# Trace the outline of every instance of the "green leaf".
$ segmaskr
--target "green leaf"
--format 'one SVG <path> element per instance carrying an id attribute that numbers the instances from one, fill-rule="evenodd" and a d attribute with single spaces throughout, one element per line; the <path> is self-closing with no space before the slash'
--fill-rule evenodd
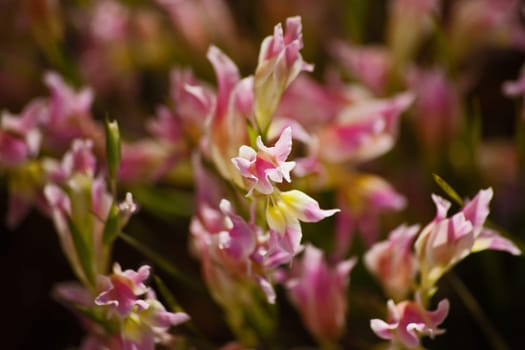
<path id="1" fill-rule="evenodd" d="M 105 225 L 103 233 L 103 244 L 107 246 L 113 243 L 120 231 L 119 218 L 118 214 L 119 214 L 118 208 L 115 202 L 113 202 L 110 209 Z"/>
<path id="2" fill-rule="evenodd" d="M 441 189 L 453 200 L 459 205 L 462 206 L 464 205 L 464 202 L 456 191 L 443 179 L 438 175 L 437 174 L 433 174 L 433 176 L 434 180 Z"/>
<path id="3" fill-rule="evenodd" d="M 67 217 L 67 221 L 68 225 L 72 238 L 75 249 L 81 266 L 88 283 L 92 286 L 96 285 L 95 284 L 95 273 L 92 258 L 92 253 L 90 247 L 88 246 L 83 238 L 82 234 L 70 217 Z"/>

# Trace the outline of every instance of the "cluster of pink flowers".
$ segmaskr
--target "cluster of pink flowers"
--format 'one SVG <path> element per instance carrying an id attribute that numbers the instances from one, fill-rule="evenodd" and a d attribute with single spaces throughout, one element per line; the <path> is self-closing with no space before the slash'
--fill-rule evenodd
<path id="1" fill-rule="evenodd" d="M 388 180 L 376 160 L 393 149 L 398 139 L 402 115 L 410 111 L 416 137 L 430 169 L 450 153 L 458 157 L 468 151 L 454 153 L 454 143 L 465 123 L 460 97 L 472 80 L 456 84 L 452 72 L 472 50 L 492 46 L 525 47 L 525 31 L 519 24 L 517 1 L 462 0 L 450 5 L 449 17 L 437 35 L 436 20 L 442 17 L 440 0 L 393 0 L 388 3 L 387 45 L 350 44 L 339 40 L 328 43 L 328 51 L 354 81 L 349 84 L 340 72 L 328 71 L 322 84 L 308 75 L 315 67 L 303 58 L 303 24 L 300 16 L 290 17 L 273 27 L 273 33 L 262 40 L 253 74 L 243 77 L 239 68 L 227 54 L 210 43 L 213 38 L 235 53 L 250 47 L 236 31 L 227 5 L 221 0 L 183 1 L 157 0 L 154 5 L 166 12 L 166 17 L 189 48 L 206 57 L 216 77 L 216 87 L 202 80 L 189 68 L 173 68 L 169 77 L 171 85 L 167 102 L 156 107 L 154 116 L 142 124 L 146 135 L 132 139 L 121 137 L 118 122 L 98 122 L 94 115 L 95 90 L 106 98 L 120 81 L 127 92 L 133 91 L 136 77 L 128 72 L 134 64 L 147 66 L 164 60 L 163 41 L 146 40 L 163 36 L 154 12 L 132 10 L 114 0 L 99 1 L 79 28 L 88 27 L 81 57 L 82 72 L 95 88 L 74 89 L 56 72 L 46 72 L 43 79 L 50 96 L 31 100 L 18 115 L 3 111 L 0 118 L 0 171 L 9 191 L 8 225 L 14 229 L 34 206 L 53 222 L 64 255 L 78 281 L 58 284 L 55 295 L 77 315 L 87 334 L 80 348 L 84 350 L 106 349 L 149 350 L 160 344 L 168 348 L 177 348 L 177 336 L 170 329 L 189 320 L 190 316 L 175 304 L 166 308 L 146 284 L 152 269 L 147 265 L 124 271 L 112 256 L 115 240 L 128 237 L 123 231 L 139 208 L 132 195 L 134 190 L 150 189 L 160 184 L 190 189 L 194 198 L 189 215 L 188 248 L 201 267 L 201 277 L 213 300 L 222 308 L 226 322 L 242 347 L 270 346 L 277 323 L 275 306 L 285 295 L 300 317 L 305 328 L 322 347 L 331 348 L 345 335 L 349 302 L 350 274 L 358 262 L 355 251 L 364 250 L 362 263 L 379 284 L 387 298 L 384 319 L 372 318 L 369 327 L 380 339 L 389 341 L 392 348 L 419 349 L 423 337 L 440 335 L 451 305 L 443 298 L 432 312 L 432 301 L 442 277 L 472 253 L 491 249 L 521 255 L 518 246 L 487 223 L 493 188 L 481 190 L 470 200 L 455 199 L 461 207 L 453 216 L 448 214 L 451 202 L 432 194 L 436 215 L 426 226 L 402 224 L 388 234 L 381 217 L 418 204 L 410 202 Z M 419 65 L 414 58 L 431 37 L 449 35 L 448 70 L 443 64 Z M 516 79 L 501 86 L 505 96 L 525 98 L 525 71 Z M 162 268 L 166 264 L 146 247 L 142 251 Z M 123 68 L 100 75 L 109 61 Z M 213 15 L 224 21 L 220 28 L 209 27 Z M 162 299 L 171 304 L 168 287 L 161 285 Z M 129 59 L 135 51 L 141 52 L 140 59 Z M 144 41 L 132 42 L 133 32 Z"/>

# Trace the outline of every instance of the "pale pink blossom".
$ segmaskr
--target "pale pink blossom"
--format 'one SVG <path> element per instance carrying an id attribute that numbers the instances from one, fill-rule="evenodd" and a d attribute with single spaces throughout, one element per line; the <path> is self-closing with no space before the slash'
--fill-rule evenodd
<path id="1" fill-rule="evenodd" d="M 489 249 L 506 251 L 514 255 L 518 255 L 522 252 L 510 241 L 502 237 L 492 230 L 488 230 L 483 226 L 489 213 L 489 205 L 494 192 L 490 188 L 481 191 L 471 200 L 466 203 L 460 212 L 447 219 L 447 213 L 451 204 L 441 197 L 433 195 L 433 199 L 436 205 L 437 213 L 433 221 L 426 226 L 420 234 L 415 244 L 416 254 L 419 261 L 423 289 L 428 290 L 432 288 L 442 275 L 472 252 Z"/>
<path id="2" fill-rule="evenodd" d="M 235 25 L 231 12 L 229 8 L 224 0 L 155 0 L 168 14 L 173 25 L 185 40 L 186 44 L 200 51 L 205 51 L 208 46 L 214 42 L 221 41 L 234 48 L 239 48 L 239 39 L 236 34 Z"/>
<path id="3" fill-rule="evenodd" d="M 348 306 L 347 301 L 347 290 L 349 282 L 349 275 L 356 262 L 355 257 L 330 266 L 324 259 L 322 251 L 311 245 L 307 245 L 302 259 L 296 263 L 292 276 L 286 283 L 289 296 L 300 314 L 308 330 L 319 340 L 335 339 L 341 336 L 344 330 L 346 314 Z"/>
<path id="4" fill-rule="evenodd" d="M 292 130 L 288 126 L 281 134 L 273 147 L 269 147 L 265 146 L 260 135 L 256 138 L 257 151 L 251 147 L 243 145 L 239 150 L 239 156 L 231 159 L 242 175 L 247 181 L 249 185 L 248 195 L 251 195 L 254 190 L 262 194 L 269 195 L 274 191 L 274 186 L 271 182 L 280 183 L 284 180 L 290 183 L 290 172 L 295 166 L 295 161 L 286 161 L 292 149 Z"/>
<path id="5" fill-rule="evenodd" d="M 90 111 L 94 96 L 93 91 L 89 88 L 82 88 L 78 93 L 66 83 L 61 76 L 54 72 L 49 72 L 45 75 L 44 80 L 49 89 L 51 94 L 48 103 L 48 112 L 43 122 L 46 135 L 45 141 L 51 145 L 60 149 L 68 146 L 70 142 L 76 138 L 91 138 L 97 140 L 102 137 L 102 131 L 99 125 L 94 122 Z"/>
<path id="6" fill-rule="evenodd" d="M 379 281 L 388 296 L 396 300 L 404 298 L 411 289 L 414 283 L 415 276 L 418 269 L 417 265 L 417 261 L 412 251 L 412 244 L 419 230 L 419 226 L 415 225 L 409 227 L 402 225 L 390 232 L 387 240 L 376 243 L 366 252 L 364 259 L 365 264 L 368 269 Z"/>
<path id="7" fill-rule="evenodd" d="M 343 182 L 338 189 L 337 198 L 338 207 L 342 210 L 336 221 L 336 238 L 337 244 L 333 254 L 337 257 L 341 257 L 345 256 L 352 242 L 354 236 L 354 232 L 358 231 L 368 248 L 377 241 L 379 233 L 379 218 L 381 214 L 388 212 L 400 211 L 406 206 L 406 199 L 400 194 L 387 182 L 383 179 L 377 176 L 368 174 L 347 174 Z"/>
<path id="8" fill-rule="evenodd" d="M 100 306 L 102 305 L 110 307 L 122 317 L 127 316 L 135 306 L 140 299 L 136 298 L 145 294 L 149 289 L 145 286 L 144 281 L 149 277 L 150 271 L 150 267 L 146 265 L 142 266 L 137 271 L 129 270 L 123 271 L 118 263 L 114 263 L 113 272 L 109 277 L 103 276 L 99 276 L 97 283 L 102 291 L 95 299 L 95 304 Z"/>
<path id="9" fill-rule="evenodd" d="M 350 73 L 354 77 L 361 82 L 372 91 L 375 95 L 383 95 L 387 87 L 389 75 L 390 75 L 393 63 L 389 52 L 386 47 L 376 46 L 363 46 L 351 45 L 345 42 L 337 41 L 332 46 L 333 53 L 343 65 Z"/>
<path id="10" fill-rule="evenodd" d="M 321 84 L 307 74 L 300 74 L 290 85 L 283 94 L 277 110 L 275 114 L 276 117 L 290 119 L 295 121 L 311 132 L 328 123 L 335 119 L 340 110 L 351 101 L 351 97 L 347 96 L 346 90 L 339 85 L 331 84 Z"/>
<path id="11" fill-rule="evenodd" d="M 280 23 L 274 27 L 274 34 L 265 38 L 262 43 L 260 48 L 258 64 L 255 74 L 254 81 L 254 110 L 257 124 L 260 129 L 260 132 L 265 133 L 276 110 L 283 92 L 297 76 L 302 71 L 313 71 L 313 66 L 304 62 L 299 51 L 303 48 L 302 33 L 302 26 L 300 17 L 291 17 L 286 20 L 286 30 L 284 31 Z"/>
<path id="12" fill-rule="evenodd" d="M 249 142 L 246 124 L 252 115 L 253 103 L 253 78 L 249 77 L 241 80 L 238 69 L 231 59 L 229 58 L 216 47 L 212 46 L 208 51 L 207 57 L 213 65 L 217 78 L 218 89 L 214 108 L 207 128 L 207 139 L 210 155 L 222 176 L 242 187 L 242 177 L 231 161 L 238 153 L 239 147 Z"/>
<path id="13" fill-rule="evenodd" d="M 436 152 L 442 147 L 452 140 L 457 133 L 461 119 L 459 100 L 457 93 L 454 86 L 442 68 L 437 67 L 430 69 L 412 69 L 407 72 L 407 80 L 409 88 L 415 93 L 416 97 L 413 110 L 414 114 L 414 122 L 422 143 L 428 147 L 431 151 Z"/>
<path id="14" fill-rule="evenodd" d="M 393 345 L 402 346 L 411 349 L 417 348 L 420 344 L 421 337 L 428 336 L 432 338 L 445 332 L 444 330 L 437 327 L 445 320 L 449 310 L 449 303 L 447 299 L 442 300 L 435 311 L 430 311 L 426 310 L 419 299 L 416 301 L 405 301 L 395 304 L 393 300 L 388 300 L 388 313 L 386 322 L 379 319 L 372 319 L 370 323 L 372 329 L 377 336 L 383 339 L 391 341 Z"/>
<path id="15" fill-rule="evenodd" d="M 231 298 L 235 289 L 239 287 L 237 279 L 257 284 L 264 293 L 270 303 L 275 303 L 275 294 L 270 279 L 271 273 L 277 266 L 291 261 L 293 255 L 287 254 L 278 246 L 275 233 L 265 233 L 255 225 L 253 216 L 248 222 L 237 213 L 231 203 L 227 200 L 222 198 L 223 194 L 217 180 L 202 167 L 198 158 L 194 157 L 194 170 L 196 178 L 197 192 L 196 214 L 192 219 L 190 226 L 191 238 L 191 247 L 195 255 L 201 260 L 204 276 L 215 298 L 225 304 L 235 303 Z"/>
<path id="16" fill-rule="evenodd" d="M 404 93 L 389 99 L 381 100 L 366 100 L 350 105 L 341 111 L 335 121 L 319 131 L 319 147 L 318 151 L 320 158 L 330 162 L 338 163 L 346 161 L 360 162 L 374 158 L 387 152 L 393 147 L 397 134 L 400 114 L 406 110 L 412 103 L 413 97 L 410 93 Z"/>
<path id="17" fill-rule="evenodd" d="M 0 168 L 18 166 L 34 157 L 36 157 L 40 149 L 42 137 L 42 133 L 39 127 L 46 113 L 46 108 L 43 101 L 35 100 L 27 105 L 19 115 L 14 115 L 7 112 L 2 112 L 0 119 Z"/>

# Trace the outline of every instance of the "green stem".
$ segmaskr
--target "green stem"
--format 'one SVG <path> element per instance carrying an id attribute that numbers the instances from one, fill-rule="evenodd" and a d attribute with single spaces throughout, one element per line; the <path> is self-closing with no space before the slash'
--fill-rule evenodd
<path id="1" fill-rule="evenodd" d="M 118 235 L 123 241 L 135 249 L 148 258 L 160 268 L 170 275 L 172 277 L 182 282 L 187 286 L 196 291 L 200 291 L 204 292 L 202 287 L 197 284 L 193 281 L 187 278 L 169 261 L 149 248 L 148 247 L 131 236 L 122 232 Z"/>
<path id="2" fill-rule="evenodd" d="M 446 276 L 450 284 L 462 301 L 482 330 L 494 350 L 508 350 L 509 348 L 502 337 L 498 332 L 477 301 L 468 289 L 460 279 L 454 272 L 449 272 Z"/>

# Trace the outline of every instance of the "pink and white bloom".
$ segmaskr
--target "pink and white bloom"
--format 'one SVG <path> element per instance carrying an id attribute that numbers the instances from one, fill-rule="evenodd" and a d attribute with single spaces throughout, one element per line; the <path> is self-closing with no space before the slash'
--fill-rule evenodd
<path id="1" fill-rule="evenodd" d="M 393 300 L 389 300 L 387 304 L 388 308 L 387 322 L 379 319 L 371 319 L 370 325 L 375 334 L 382 339 L 389 340 L 395 345 L 413 349 L 419 347 L 421 337 L 428 336 L 432 338 L 445 332 L 444 330 L 437 327 L 445 320 L 449 310 L 449 303 L 447 299 L 440 301 L 435 311 L 429 311 L 424 308 L 419 299 L 416 301 L 405 301 L 395 304 Z"/>
<path id="2" fill-rule="evenodd" d="M 182 312 L 173 313 L 165 310 L 165 308 L 157 299 L 154 292 L 150 290 L 142 302 L 142 307 L 134 309 L 123 321 L 120 336 L 123 349 L 155 350 L 155 344 L 168 344 L 172 337 L 168 332 L 169 328 L 188 321 L 190 318 L 186 313 Z"/>
<path id="3" fill-rule="evenodd" d="M 284 192 L 278 192 L 269 197 L 266 212 L 266 217 L 269 228 L 279 234 L 281 246 L 287 251 L 294 254 L 298 252 L 301 248 L 300 244 L 302 236 L 300 221 L 307 222 L 317 222 L 338 212 L 339 209 L 324 210 L 320 208 L 318 202 L 313 198 L 298 190 L 292 190 Z"/>
<path id="4" fill-rule="evenodd" d="M 245 284 L 256 283 L 264 293 L 270 303 L 275 302 L 275 294 L 270 279 L 271 273 L 278 265 L 289 263 L 294 256 L 281 250 L 277 242 L 276 235 L 271 233 L 266 233 L 254 223 L 253 216 L 248 222 L 237 213 L 231 203 L 223 197 L 220 186 L 216 179 L 202 167 L 197 157 L 194 157 L 194 166 L 197 188 L 197 213 L 192 219 L 190 226 L 191 238 L 191 247 L 194 253 L 201 260 L 204 276 L 215 298 L 224 305 L 229 305 L 236 302 L 231 299 L 235 289 L 241 287 Z"/>
<path id="5" fill-rule="evenodd" d="M 94 122 L 90 111 L 94 96 L 93 91 L 89 88 L 84 88 L 77 92 L 72 89 L 62 78 L 61 76 L 54 72 L 47 72 L 44 78 L 45 84 L 49 87 L 51 95 L 48 101 L 48 112 L 43 122 L 43 124 L 46 134 L 45 140 L 49 145 L 62 149 L 68 147 L 70 142 L 76 138 L 89 138 L 97 140 L 103 136 L 101 127 Z"/>
<path id="6" fill-rule="evenodd" d="M 418 268 L 417 261 L 412 251 L 412 244 L 419 230 L 419 225 L 409 226 L 401 225 L 390 233 L 388 239 L 374 244 L 366 253 L 364 257 L 365 264 L 368 269 L 380 282 L 387 295 L 395 300 L 400 300 L 404 298 L 411 289 L 414 283 L 414 279 Z"/>
<path id="7" fill-rule="evenodd" d="M 517 256 L 522 252 L 510 241 L 502 237 L 492 230 L 488 230 L 483 226 L 489 213 L 489 204 L 493 195 L 492 188 L 480 191 L 473 199 L 465 204 L 461 211 L 447 219 L 447 213 L 451 203 L 434 194 L 432 197 L 437 209 L 437 214 L 433 221 L 424 228 L 415 243 L 416 254 L 420 265 L 421 283 L 423 290 L 430 290 L 444 273 L 472 252 L 488 249 L 505 251 Z"/>
<path id="8" fill-rule="evenodd" d="M 149 278 L 150 271 L 150 267 L 146 265 L 140 267 L 138 271 L 128 270 L 123 271 L 118 263 L 114 263 L 113 272 L 110 276 L 99 276 L 97 283 L 102 291 L 95 299 L 95 304 L 101 306 L 110 306 L 121 317 L 127 316 L 137 303 L 138 297 L 143 295 L 149 290 L 143 282 Z"/>
<path id="9" fill-rule="evenodd" d="M 349 283 L 349 275 L 356 262 L 355 258 L 343 261 L 333 265 L 328 265 L 323 256 L 323 252 L 311 245 L 305 247 L 304 257 L 294 266 L 295 270 L 286 284 L 289 296 L 300 314 L 308 330 L 319 340 L 336 339 L 341 336 L 344 330 L 347 307 L 347 291 Z"/>
<path id="10" fill-rule="evenodd" d="M 249 184 L 248 196 L 252 194 L 253 190 L 265 195 L 270 195 L 274 190 L 274 186 L 272 182 L 280 183 L 284 180 L 290 183 L 290 172 L 295 166 L 295 161 L 286 161 L 292 149 L 292 132 L 291 127 L 287 127 L 281 134 L 273 147 L 269 147 L 265 146 L 260 135 L 256 138 L 257 151 L 251 147 L 243 145 L 239 150 L 239 156 L 232 159 L 232 161 L 239 171 Z"/>
<path id="11" fill-rule="evenodd" d="M 70 149 L 64 156 L 61 162 L 50 160 L 44 163 L 49 183 L 44 187 L 44 195 L 47 202 L 47 209 L 54 222 L 64 253 L 68 259 L 73 270 L 80 280 L 86 285 L 93 285 L 96 275 L 105 273 L 109 262 L 109 246 L 103 242 L 104 229 L 114 200 L 108 190 L 105 179 L 101 176 L 97 176 L 96 160 L 92 152 L 93 143 L 89 140 L 75 140 Z M 118 205 L 119 212 L 118 223 L 122 228 L 136 208 L 131 195 L 127 195 L 126 201 Z"/>
<path id="12" fill-rule="evenodd" d="M 276 110 L 283 92 L 298 75 L 302 71 L 313 71 L 313 66 L 304 62 L 299 51 L 303 48 L 302 33 L 302 26 L 300 17 L 291 17 L 286 20 L 286 29 L 284 33 L 281 23 L 277 24 L 274 28 L 274 34 L 265 38 L 262 43 L 259 54 L 258 66 L 257 66 L 254 79 L 254 107 L 256 122 L 261 132 L 265 133 Z"/>

